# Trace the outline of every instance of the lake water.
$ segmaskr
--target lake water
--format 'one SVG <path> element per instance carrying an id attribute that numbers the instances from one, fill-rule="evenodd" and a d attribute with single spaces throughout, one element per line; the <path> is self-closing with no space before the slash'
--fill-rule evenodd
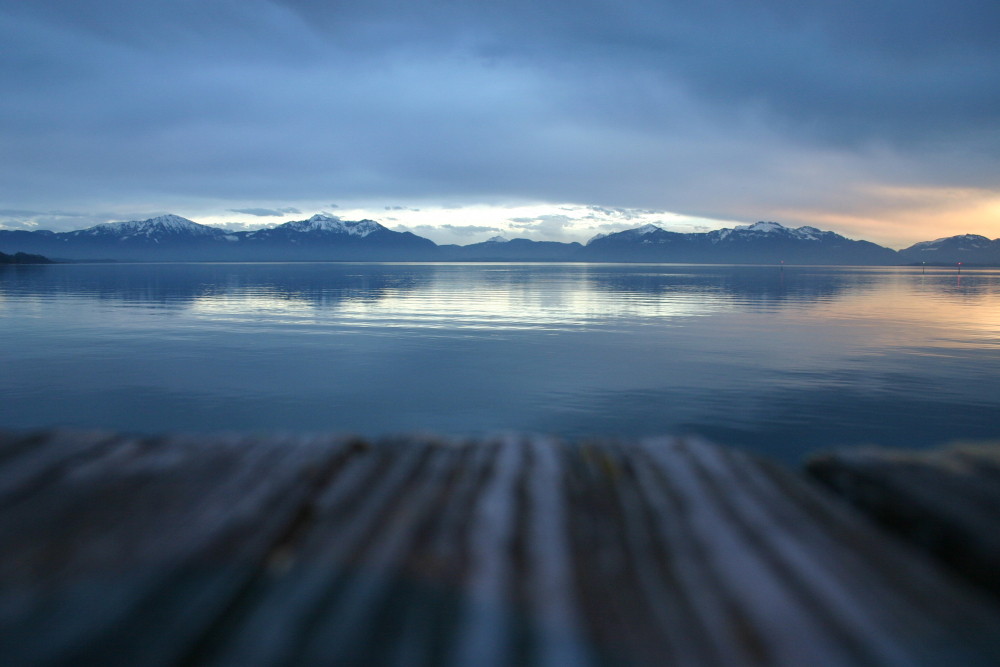
<path id="1" fill-rule="evenodd" d="M 660 265 L 493 264 L 314 264 L 188 264 L 23 266 L 0 269 L 0 428 L 55 426 L 96 427 L 142 432 L 238 430 L 260 432 L 347 431 L 371 436 L 412 431 L 476 434 L 515 430 L 566 436 L 695 433 L 791 461 L 815 449 L 854 444 L 924 447 L 949 441 L 1000 438 L 1000 271 L 904 268 L 756 267 Z"/>

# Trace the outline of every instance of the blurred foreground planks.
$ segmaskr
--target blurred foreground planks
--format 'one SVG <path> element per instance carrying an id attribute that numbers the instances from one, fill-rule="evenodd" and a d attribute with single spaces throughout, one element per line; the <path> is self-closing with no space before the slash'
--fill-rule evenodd
<path id="1" fill-rule="evenodd" d="M 978 582 L 996 557 L 999 478 L 987 452 L 966 467 L 964 484 L 947 481 L 957 465 L 875 453 L 814 458 L 808 470 L 826 484 L 739 452 L 694 439 L 566 443 L 535 436 L 461 442 L 418 437 L 370 442 L 347 438 L 139 437 L 97 433 L 0 433 L 0 661 L 5 665 L 255 665 L 1000 665 L 1000 608 L 986 585 L 978 586 L 886 531 L 826 488 L 836 488 L 880 520 L 901 514 L 884 506 L 923 507 L 894 522 L 898 532 L 913 537 L 926 525 L 949 527 L 945 559 Z"/>

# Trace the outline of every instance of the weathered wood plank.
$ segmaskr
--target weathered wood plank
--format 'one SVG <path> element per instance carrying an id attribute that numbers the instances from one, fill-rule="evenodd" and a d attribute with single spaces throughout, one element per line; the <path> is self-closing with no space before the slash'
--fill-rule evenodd
<path id="1" fill-rule="evenodd" d="M 816 478 L 843 496 L 887 529 L 932 554 L 961 574 L 1000 596 L 1000 449 L 998 445 L 966 446 L 922 452 L 906 452 L 876 449 L 845 450 L 816 456 L 808 462 L 807 469 Z"/>
<path id="2" fill-rule="evenodd" d="M 71 457 L 74 465 L 58 467 L 58 472 L 0 515 L 0 652 L 6 665 L 35 664 L 174 664 L 204 632 L 205 628 L 267 557 L 315 485 L 348 445 L 294 441 L 261 442 L 238 438 L 205 442 L 188 439 L 124 439 L 115 440 L 96 457 Z M 56 444 L 39 442 L 42 449 Z"/>
<path id="3" fill-rule="evenodd" d="M 48 482 L 57 480 L 65 474 L 67 470 L 121 441 L 122 436 L 106 432 L 70 432 L 50 431 L 14 435 L 0 432 L 0 468 L 4 472 L 0 477 L 0 509 L 22 498 L 29 497 Z"/>
<path id="4" fill-rule="evenodd" d="M 1000 619 L 988 603 L 951 581 L 793 474 L 703 442 L 653 441 L 641 445 L 602 443 L 583 448 L 514 438 L 501 442 L 454 446 L 413 441 L 377 453 L 364 479 L 346 485 L 334 478 L 291 568 L 263 582 L 255 599 L 246 601 L 247 620 L 237 620 L 206 657 L 211 665 L 317 663 L 334 656 L 343 664 L 770 664 L 937 664 L 943 656 L 965 665 L 994 664 L 1000 657 Z M 367 498 L 357 499 L 357 487 L 367 488 Z M 436 562 L 435 570 L 420 569 L 426 562 Z M 452 514 L 457 503 L 465 516 Z"/>
<path id="5" fill-rule="evenodd" d="M 953 660 L 965 664 L 988 663 L 997 660 L 1000 642 L 993 628 L 997 619 L 994 608 L 985 600 L 969 596 L 930 565 L 901 550 L 890 548 L 884 535 L 871 530 L 843 508 L 813 493 L 805 482 L 772 465 L 754 461 L 736 452 L 715 448 L 691 449 L 705 479 L 715 486 L 717 499 L 727 504 L 742 527 L 740 532 L 768 557 L 773 572 L 780 573 L 775 585 L 784 587 L 799 603 L 800 613 L 814 614 L 832 642 L 842 645 L 847 663 L 898 664 L 937 663 L 943 649 Z M 775 642 L 804 641 L 785 624 L 772 626 Z M 758 589 L 753 595 L 772 594 Z"/>
<path id="6" fill-rule="evenodd" d="M 513 436 L 470 443 L 408 438 L 363 445 L 342 440 L 104 439 L 69 464 L 39 452 L 40 464 L 26 467 L 31 447 L 14 443 L 9 458 L 24 489 L 0 516 L 0 652 L 6 664 L 251 665 L 322 664 L 451 665 L 867 665 L 1000 664 L 1000 614 L 996 605 L 892 539 L 803 476 L 698 439 L 571 443 Z M 0 435 L 0 453 L 13 437 Z"/>
<path id="7" fill-rule="evenodd" d="M 315 521 L 295 552 L 292 567 L 262 579 L 256 599 L 245 604 L 246 618 L 235 623 L 231 637 L 220 638 L 206 658 L 208 663 L 274 665 L 317 662 L 334 656 L 345 664 L 388 662 L 394 646 L 384 639 L 401 635 L 408 638 L 407 660 L 425 653 L 444 659 L 443 633 L 467 617 L 459 607 L 465 598 L 448 589 L 463 565 L 466 540 L 454 532 L 465 532 L 482 508 L 474 498 L 491 489 L 483 471 L 498 455 L 498 446 L 454 447 L 416 441 L 376 446 L 369 457 L 353 461 L 316 501 Z M 426 610 L 421 633 L 407 629 L 428 602 L 434 602 L 440 585 L 442 609 Z M 509 494 L 496 499 L 489 511 L 508 512 Z M 474 600 L 478 591 L 470 583 L 468 597 Z M 508 559 L 501 556 L 496 565 L 506 567 Z M 487 622 L 488 630 L 496 632 L 495 623 Z"/>
<path id="8" fill-rule="evenodd" d="M 600 548 L 614 551 L 603 559 L 614 585 L 585 587 L 586 608 L 599 609 L 621 589 L 635 592 L 628 603 L 613 605 L 618 617 L 613 632 L 594 630 L 607 643 L 617 635 L 630 637 L 628 643 L 604 653 L 654 665 L 658 654 L 665 662 L 683 664 L 938 664 L 947 656 L 961 664 L 994 664 L 1000 655 L 996 609 L 903 550 L 788 471 L 706 443 L 663 440 L 613 450 L 592 448 L 590 456 L 601 461 L 595 469 L 610 472 L 609 492 L 617 495 L 625 543 L 615 547 L 615 534 L 601 536 L 599 543 L 577 545 L 584 554 Z M 587 568 L 600 581 L 602 561 L 592 561 Z M 607 620 L 592 612 L 597 624 Z"/>

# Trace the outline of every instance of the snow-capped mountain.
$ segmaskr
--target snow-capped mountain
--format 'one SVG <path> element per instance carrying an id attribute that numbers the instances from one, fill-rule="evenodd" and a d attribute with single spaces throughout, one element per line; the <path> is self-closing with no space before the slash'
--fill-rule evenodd
<path id="1" fill-rule="evenodd" d="M 122 261 L 171 261 L 366 260 L 411 260 L 436 259 L 437 246 L 429 240 L 412 234 L 392 231 L 372 220 L 346 221 L 327 215 L 316 215 L 306 220 L 290 222 L 263 230 L 232 232 L 201 224 L 176 215 L 166 215 L 146 220 L 109 223 L 65 233 L 14 231 L 0 231 L 0 249 L 10 247 L 18 251 L 37 253 L 52 257 L 86 260 L 107 259 Z"/>
<path id="2" fill-rule="evenodd" d="M 667 231 L 652 224 L 591 239 L 582 254 L 588 258 L 615 261 L 650 261 L 728 263 L 869 264 L 899 264 L 895 251 L 866 241 L 855 241 L 835 233 L 811 227 L 787 228 L 778 222 L 762 222 L 703 233 L 680 233 Z"/>
<path id="3" fill-rule="evenodd" d="M 242 233 L 241 244 L 235 250 L 246 256 L 260 256 L 264 254 L 272 259 L 289 260 L 311 260 L 319 261 L 332 259 L 343 260 L 427 260 L 436 259 L 437 246 L 431 241 L 408 232 L 395 232 L 372 220 L 348 221 L 325 214 L 317 214 L 306 220 L 286 222 L 275 227 Z"/>
<path id="4" fill-rule="evenodd" d="M 972 234 L 966 234 L 940 238 L 932 241 L 918 242 L 905 250 L 913 250 L 922 252 L 938 250 L 944 248 L 951 248 L 962 251 L 975 251 L 984 249 L 992 246 L 996 242 L 984 236 Z"/>
<path id="5" fill-rule="evenodd" d="M 595 241 L 611 236 L 615 236 L 614 243 L 620 243 L 630 241 L 638 241 L 648 245 L 654 243 L 665 242 L 666 237 L 662 234 L 675 234 L 672 232 L 668 232 L 655 224 L 649 223 L 640 227 L 612 233 L 599 233 L 589 239 L 585 245 L 589 245 Z"/>
<path id="6" fill-rule="evenodd" d="M 100 224 L 86 229 L 60 233 L 50 233 L 46 236 L 34 238 L 29 246 L 36 252 L 52 257 L 79 259 L 113 259 L 121 261 L 180 260 L 200 260 L 213 258 L 213 248 L 231 240 L 231 235 L 224 230 L 201 224 L 176 215 L 165 215 L 149 219 Z"/>
<path id="7" fill-rule="evenodd" d="M 692 263 L 892 265 L 910 263 L 956 263 L 1000 265 L 1000 241 L 969 234 L 915 244 L 899 252 L 865 241 L 849 239 L 836 233 L 807 226 L 792 228 L 773 222 L 760 222 L 702 233 L 677 233 L 652 224 L 593 237 L 584 247 L 577 243 L 544 242 L 499 236 L 477 244 L 438 246 L 428 239 L 406 232 L 393 231 L 373 220 L 348 221 L 323 213 L 308 218 L 254 231 L 232 232 L 198 223 L 176 215 L 165 215 L 144 220 L 109 223 L 70 232 L 0 230 L 0 251 L 11 254 L 19 251 L 58 259 L 144 261 L 504 261 L 688 262 Z"/>
<path id="8" fill-rule="evenodd" d="M 220 229 L 200 224 L 185 218 L 174 215 L 165 215 L 141 221 L 130 221 L 100 224 L 90 228 L 66 233 L 74 237 L 95 237 L 122 239 L 142 238 L 156 241 L 170 238 L 197 237 L 216 238 L 227 233 Z"/>
<path id="9" fill-rule="evenodd" d="M 619 232 L 629 238 L 637 238 L 651 235 L 655 235 L 659 232 L 664 232 L 665 230 L 651 223 L 649 223 L 640 227 Z"/>
<path id="10" fill-rule="evenodd" d="M 839 236 L 832 232 L 824 232 L 814 227 L 805 226 L 797 228 L 788 228 L 776 222 L 761 221 L 750 225 L 745 225 L 717 230 L 708 233 L 709 240 L 716 243 L 728 240 L 732 241 L 739 240 L 773 238 L 784 238 L 808 241 L 820 240 L 824 235 Z"/>
<path id="11" fill-rule="evenodd" d="M 931 241 L 921 242 L 900 251 L 899 254 L 909 262 L 937 264 L 952 264 L 960 262 L 967 264 L 979 264 L 1000 265 L 1000 239 L 991 240 L 981 235 L 967 234 L 942 238 Z"/>
<path id="12" fill-rule="evenodd" d="M 377 232 L 389 230 L 375 221 L 367 219 L 359 221 L 344 221 L 337 217 L 324 214 L 317 214 L 306 220 L 289 222 L 278 226 L 274 230 L 282 230 L 299 233 L 323 233 L 346 234 L 363 238 Z"/>

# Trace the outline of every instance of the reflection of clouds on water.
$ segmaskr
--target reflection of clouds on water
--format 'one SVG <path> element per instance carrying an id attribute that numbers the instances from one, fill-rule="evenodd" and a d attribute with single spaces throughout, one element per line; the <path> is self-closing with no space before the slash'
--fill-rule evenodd
<path id="1" fill-rule="evenodd" d="M 597 290 L 582 277 L 579 269 L 553 270 L 522 266 L 484 270 L 482 266 L 441 267 L 428 283 L 415 290 L 393 294 L 372 304 L 345 304 L 341 312 L 354 314 L 360 317 L 384 317 L 396 323 L 411 326 L 506 329 L 541 328 L 559 330 L 609 324 L 618 319 L 686 317 L 709 314 L 721 306 L 719 299 L 707 299 L 700 295 L 679 293 L 666 298 L 662 295 Z"/>
<path id="2" fill-rule="evenodd" d="M 194 429 L 348 430 L 372 435 L 418 429 L 470 434 L 505 429 L 547 431 L 574 437 L 594 433 L 626 436 L 690 430 L 782 455 L 828 445 L 869 440 L 885 444 L 988 435 L 1000 406 L 1000 271 L 967 272 L 958 287 L 954 275 L 903 268 L 764 267 L 544 264 L 167 264 L 161 265 L 72 265 L 0 272 L 0 348 L 8 351 L 0 381 L 0 425 L 11 427 L 64 424 L 137 430 Z"/>
<path id="3" fill-rule="evenodd" d="M 273 303 L 278 300 L 308 304 L 318 307 L 334 307 L 341 301 L 356 300 L 368 301 L 380 299 L 384 293 L 415 288 L 422 278 L 420 273 L 388 271 L 368 268 L 375 265 L 324 264 L 315 263 L 219 264 L 81 264 L 44 267 L 48 271 L 12 272 L 0 284 L 0 290 L 18 294 L 22 297 L 33 295 L 64 295 L 76 298 L 91 298 L 124 301 L 150 307 L 161 306 L 182 309 L 196 302 L 203 308 L 208 301 L 227 302 L 235 306 L 242 303 L 252 309 L 263 300 Z"/>
<path id="4" fill-rule="evenodd" d="M 872 268 L 648 265 L 512 264 L 381 264 L 295 263 L 289 264 L 209 264 L 71 265 L 7 271 L 0 285 L 0 294 L 49 300 L 58 296 L 116 302 L 194 317 L 234 322 L 267 321 L 309 324 L 334 319 L 341 325 L 398 327 L 512 330 L 539 328 L 565 331 L 588 326 L 614 327 L 616 322 L 639 320 L 651 321 L 757 312 L 791 314 L 795 309 L 819 309 L 830 318 L 832 327 L 845 318 L 857 319 L 860 312 L 889 323 L 919 321 L 922 327 L 931 326 L 936 315 L 948 320 L 957 302 L 976 312 L 969 322 L 987 334 L 1000 328 L 995 301 L 1000 290 L 1000 271 L 967 271 L 959 283 L 952 272 L 937 270 L 927 273 L 911 268 Z"/>
<path id="5" fill-rule="evenodd" d="M 949 272 L 918 273 L 915 269 L 842 269 L 826 267 L 752 267 L 643 265 L 445 264 L 209 264 L 73 265 L 6 271 L 0 286 L 0 295 L 47 301 L 63 296 L 85 301 L 91 299 L 171 312 L 184 316 L 240 322 L 273 320 L 310 324 L 333 318 L 341 325 L 434 328 L 513 330 L 537 328 L 564 330 L 590 326 L 613 327 L 620 322 L 665 320 L 757 312 L 792 314 L 797 309 L 821 310 L 833 327 L 847 319 L 878 321 L 876 337 L 897 326 L 918 323 L 921 329 L 933 328 L 936 317 L 949 322 L 957 302 L 971 311 L 963 326 L 978 327 L 985 336 L 1000 329 L 996 295 L 1000 292 L 1000 271 L 967 271 L 960 284 Z"/>

